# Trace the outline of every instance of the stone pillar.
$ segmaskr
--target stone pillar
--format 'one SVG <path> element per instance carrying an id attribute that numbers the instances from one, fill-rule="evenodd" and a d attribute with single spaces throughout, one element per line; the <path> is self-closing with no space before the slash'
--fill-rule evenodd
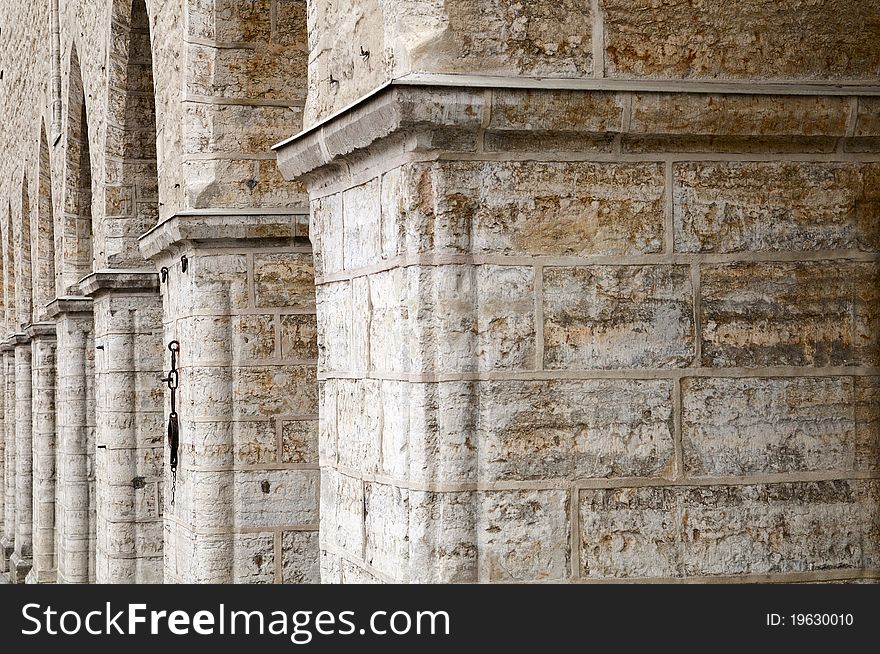
<path id="1" fill-rule="evenodd" d="M 97 526 L 96 579 L 97 583 L 161 583 L 163 579 L 163 533 L 161 513 L 161 495 L 165 433 L 163 406 L 163 385 L 160 381 L 164 356 L 161 297 L 158 292 L 158 274 L 147 271 L 102 271 L 88 276 L 80 284 L 83 293 L 93 298 L 95 321 L 96 470 Z"/>
<path id="2" fill-rule="evenodd" d="M 33 566 L 27 577 L 27 583 L 55 583 L 57 566 L 55 556 L 56 434 L 56 330 L 54 323 L 36 323 L 29 326 L 26 331 L 31 340 L 32 354 L 32 413 L 33 435 Z"/>
<path id="3" fill-rule="evenodd" d="M 15 501 L 16 507 L 14 552 L 11 559 L 10 570 L 10 579 L 12 583 L 23 583 L 32 566 L 33 540 L 33 459 L 32 414 L 32 356 L 30 339 L 24 334 L 17 334 L 15 338 L 14 360 L 15 364 L 15 420 L 16 466 Z"/>
<path id="4" fill-rule="evenodd" d="M 56 465 L 57 479 L 56 527 L 57 533 L 57 582 L 62 583 L 89 583 L 95 581 L 96 519 L 94 462 L 95 454 L 94 367 L 94 351 L 92 301 L 82 297 L 57 298 L 49 307 L 48 315 L 56 321 L 58 354 L 57 377 L 57 432 L 58 436 Z"/>
<path id="5" fill-rule="evenodd" d="M 317 411 L 314 286 L 311 251 L 308 243 L 304 211 L 256 210 L 251 213 L 196 211 L 172 217 L 141 238 L 143 254 L 169 271 L 163 286 L 165 346 L 172 340 L 180 341 L 178 408 L 180 423 L 180 444 L 175 501 L 172 507 L 170 475 L 166 450 L 164 497 L 165 535 L 165 581 L 196 583 L 301 583 L 318 581 L 317 524 L 318 520 Z M 168 370 L 169 352 L 163 348 L 163 369 Z M 168 389 L 164 390 L 166 414 L 169 409 Z M 187 257 L 185 270 L 180 255 Z"/>
<path id="6" fill-rule="evenodd" d="M 15 436 L 15 375 L 14 338 L 5 341 L 1 344 L 3 372 L 4 421 L 3 427 L 5 446 L 4 453 L 5 489 L 4 516 L 2 534 L 0 534 L 0 555 L 4 571 L 11 572 L 11 557 L 14 550 L 15 532 L 16 451 Z"/>
<path id="7" fill-rule="evenodd" d="M 409 83 L 405 77 L 277 147 L 280 171 L 309 185 L 316 268 L 319 346 L 322 580 L 417 582 L 600 581 L 620 578 L 791 581 L 878 577 L 880 566 L 876 537 L 878 511 L 877 369 L 880 351 L 876 214 L 880 157 L 848 153 L 865 142 L 847 137 L 864 99 L 841 98 L 833 85 L 774 96 L 718 95 L 711 85 L 683 93 L 636 89 L 556 88 L 546 80 L 522 80 L 522 89 L 491 79 L 422 75 Z M 783 154 L 778 134 L 798 135 L 809 124 L 809 139 L 786 138 Z M 807 161 L 814 148 L 830 148 L 820 161 Z"/>

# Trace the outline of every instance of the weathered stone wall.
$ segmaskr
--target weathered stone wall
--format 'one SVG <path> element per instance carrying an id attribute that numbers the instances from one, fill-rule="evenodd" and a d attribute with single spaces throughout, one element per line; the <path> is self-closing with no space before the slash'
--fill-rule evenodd
<path id="1" fill-rule="evenodd" d="M 503 2 L 499 0 L 186 0 L 46 0 L 0 5 L 0 242 L 2 246 L 2 571 L 37 582 L 589 581 L 664 579 L 807 581 L 880 577 L 878 219 L 880 166 L 880 5 L 874 0 L 766 2 Z M 164 425 L 171 407 L 163 376 L 171 339 L 180 341 L 180 459 L 174 491 Z"/>
<path id="2" fill-rule="evenodd" d="M 425 1 L 402 3 L 310 3 L 310 68 L 307 122 L 315 128 L 276 147 L 284 174 L 309 184 L 318 294 L 322 579 L 326 581 L 602 581 L 626 579 L 803 580 L 877 578 L 878 366 L 877 142 L 875 119 L 880 63 L 876 3 L 763 3 L 745 8 L 727 3 L 506 3 Z"/>
<path id="3" fill-rule="evenodd" d="M 9 400 L 3 437 L 4 567 L 20 540 L 32 581 L 98 582 L 215 581 L 317 582 L 317 485 L 313 276 L 303 209 L 307 201 L 302 185 L 282 180 L 268 146 L 301 128 L 306 83 L 306 13 L 304 0 L 189 0 L 181 4 L 138 0 L 45 1 L 0 7 L 3 123 L 0 129 L 4 336 L 8 357 L 33 355 L 30 393 L 17 388 L 14 367 L 3 383 Z M 182 378 L 192 382 L 179 390 L 182 433 L 179 502 L 170 510 L 170 473 L 165 435 L 168 390 L 159 380 L 168 367 L 168 341 L 182 340 Z M 173 230 L 187 211 L 223 214 L 247 229 L 212 228 L 209 252 Z M 232 262 L 251 295 L 250 304 L 215 305 L 227 262 Z M 225 499 L 209 492 L 188 506 L 187 484 L 198 476 L 228 484 L 239 510 L 225 517 Z M 178 264 L 181 254 L 190 255 L 190 287 L 171 279 L 160 291 L 159 267 Z M 219 398 L 231 410 L 212 413 L 211 377 L 235 380 L 235 398 Z M 161 251 L 143 253 L 138 239 L 163 222 Z M 203 556 L 211 544 L 222 543 L 229 563 Z M 235 341 L 223 342 L 222 321 L 236 322 Z M 25 403 L 31 407 L 31 428 L 15 424 L 16 409 L 25 417 Z M 32 501 L 25 491 L 32 488 L 34 515 L 15 508 Z M 218 341 L 204 341 L 202 330 L 211 323 Z M 293 298 L 285 288 L 291 275 L 300 288 Z M 16 457 L 16 442 L 34 458 Z M 262 217 L 271 214 L 278 229 L 267 227 Z"/>

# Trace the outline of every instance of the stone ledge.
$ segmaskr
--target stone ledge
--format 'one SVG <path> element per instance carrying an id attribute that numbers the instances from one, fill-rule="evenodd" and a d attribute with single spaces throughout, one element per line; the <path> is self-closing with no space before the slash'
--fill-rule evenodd
<path id="1" fill-rule="evenodd" d="M 377 89 L 323 121 L 273 146 L 280 171 L 288 181 L 333 167 L 344 168 L 351 155 L 397 133 L 420 136 L 407 139 L 404 150 L 462 150 L 474 139 L 449 139 L 450 131 L 458 134 L 483 132 L 487 137 L 525 134 L 562 137 L 552 143 L 546 140 L 542 150 L 565 151 L 572 136 L 615 137 L 646 139 L 689 137 L 712 139 L 824 139 L 835 144 L 838 139 L 851 140 L 854 136 L 880 138 L 880 130 L 872 128 L 873 112 L 865 110 L 851 123 L 859 98 L 866 99 L 880 94 L 880 85 L 817 84 L 813 85 L 709 84 L 654 84 L 569 85 L 531 84 L 510 77 L 503 84 L 496 78 L 426 75 L 416 79 L 402 78 Z"/>
<path id="2" fill-rule="evenodd" d="M 116 292 L 158 292 L 159 286 L 159 274 L 151 270 L 115 270 L 110 269 L 93 272 L 79 281 L 80 289 L 84 296 L 92 297 L 98 294 Z"/>
<path id="3" fill-rule="evenodd" d="M 49 337 L 54 338 L 56 337 L 56 324 L 49 322 L 40 322 L 38 323 L 33 323 L 25 327 L 25 332 L 29 338 L 33 339 L 39 337 L 44 339 Z"/>
<path id="4" fill-rule="evenodd" d="M 277 244 L 290 244 L 295 238 L 307 238 L 308 208 L 265 208 L 261 209 L 211 209 L 184 211 L 173 215 L 155 226 L 139 238 L 140 249 L 145 258 L 153 260 L 176 247 L 212 247 L 253 246 L 253 240 L 259 241 L 260 245 Z"/>
<path id="5" fill-rule="evenodd" d="M 0 342 L 0 351 L 4 352 L 13 350 L 17 346 L 29 344 L 30 340 L 26 333 L 16 333 L 7 337 L 4 341 Z"/>
<path id="6" fill-rule="evenodd" d="M 32 563 L 31 559 L 21 557 L 16 551 L 10 556 L 10 570 L 9 575 L 11 583 L 16 584 L 24 584 L 27 576 L 32 567 Z"/>
<path id="7" fill-rule="evenodd" d="M 87 297 L 75 296 L 66 296 L 57 298 L 47 305 L 46 310 L 48 318 L 55 318 L 63 314 L 92 313 L 92 299 Z"/>

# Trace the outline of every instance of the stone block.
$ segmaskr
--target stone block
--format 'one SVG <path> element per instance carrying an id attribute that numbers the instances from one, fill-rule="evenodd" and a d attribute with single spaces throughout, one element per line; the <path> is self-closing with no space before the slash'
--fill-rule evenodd
<path id="1" fill-rule="evenodd" d="M 875 77 L 880 69 L 880 47 L 870 36 L 874 22 L 874 8 L 869 4 L 839 0 L 817 4 L 804 0 L 792 1 L 781 7 L 769 0 L 742 6 L 719 0 L 698 3 L 663 4 L 648 0 L 600 0 L 604 26 L 605 69 L 607 76 L 625 78 L 638 77 L 688 79 L 866 79 Z M 774 27 L 767 30 L 767 20 L 772 14 Z"/>
<path id="2" fill-rule="evenodd" d="M 256 306 L 309 307 L 315 305 L 315 275 L 311 254 L 297 253 L 279 253 L 275 254 L 254 254 L 254 290 Z"/>
<path id="3" fill-rule="evenodd" d="M 701 267 L 702 354 L 703 364 L 709 366 L 820 366 L 877 365 L 880 360 L 880 285 L 877 264 L 837 261 L 779 263 L 740 263 Z"/>
<path id="4" fill-rule="evenodd" d="M 844 473 L 854 470 L 856 459 L 865 460 L 867 443 L 859 443 L 856 438 L 856 424 L 853 414 L 855 381 L 850 377 L 821 377 L 817 378 L 775 378 L 771 379 L 695 378 L 682 380 L 682 442 L 686 471 L 693 475 L 739 475 L 812 471 L 837 471 Z"/>
<path id="5" fill-rule="evenodd" d="M 529 581 L 559 581 L 570 577 L 570 549 L 569 500 L 567 490 L 530 490 L 526 491 L 492 491 L 481 494 L 477 534 L 479 575 L 481 581 L 494 582 Z"/>
<path id="6" fill-rule="evenodd" d="M 317 531 L 287 531 L 282 534 L 281 562 L 283 583 L 300 584 L 321 583 L 321 577 L 319 559 L 319 535 Z"/>
<path id="7" fill-rule="evenodd" d="M 787 162 L 701 162 L 676 164 L 674 170 L 674 210 L 676 250 L 680 252 L 721 253 L 748 251 L 800 251 L 845 249 L 876 251 L 880 246 L 880 190 L 880 166 L 873 164 Z"/>
<path id="8" fill-rule="evenodd" d="M 552 267 L 544 269 L 544 366 L 550 369 L 672 368 L 689 366 L 695 353 L 694 344 L 693 292 L 689 266 L 610 266 Z"/>
<path id="9" fill-rule="evenodd" d="M 479 424 L 477 433 L 480 479 L 486 481 L 508 481 L 593 478 L 598 477 L 651 477 L 671 473 L 673 453 L 671 381 L 665 380 L 586 380 L 582 381 L 486 382 L 480 383 Z"/>
<path id="10" fill-rule="evenodd" d="M 861 481 L 831 481 L 732 486 L 656 487 L 580 490 L 581 575 L 585 577 L 656 577 L 782 573 L 862 567 L 865 526 L 862 521 Z"/>

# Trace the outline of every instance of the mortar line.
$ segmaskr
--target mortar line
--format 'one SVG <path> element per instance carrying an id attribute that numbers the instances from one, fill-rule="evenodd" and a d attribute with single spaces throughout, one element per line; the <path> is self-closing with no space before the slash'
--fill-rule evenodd
<path id="1" fill-rule="evenodd" d="M 718 583 L 781 583 L 827 581 L 863 579 L 875 579 L 880 578 L 880 569 L 846 568 L 845 569 L 817 570 L 802 572 L 755 574 L 708 575 L 698 576 L 676 577 L 610 577 L 582 578 L 576 583 L 591 584 L 633 584 L 637 583 L 650 584 L 695 584 Z"/>
<path id="2" fill-rule="evenodd" d="M 674 231 L 674 211 L 673 188 L 673 164 L 671 159 L 667 159 L 664 163 L 664 254 L 671 255 L 675 254 Z"/>

